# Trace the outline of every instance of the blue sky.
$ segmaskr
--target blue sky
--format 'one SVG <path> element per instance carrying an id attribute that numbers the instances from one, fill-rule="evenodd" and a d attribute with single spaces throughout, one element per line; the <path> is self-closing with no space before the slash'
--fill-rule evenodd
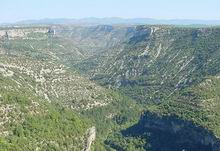
<path id="1" fill-rule="evenodd" d="M 1 0 L 0 18 L 0 22 L 11 22 L 29 19 L 56 18 L 74 18 L 97 17 L 111 17 L 134 18 L 145 18 L 168 19 L 202 19 L 209 20 L 216 19 L 220 20 L 220 0 Z"/>

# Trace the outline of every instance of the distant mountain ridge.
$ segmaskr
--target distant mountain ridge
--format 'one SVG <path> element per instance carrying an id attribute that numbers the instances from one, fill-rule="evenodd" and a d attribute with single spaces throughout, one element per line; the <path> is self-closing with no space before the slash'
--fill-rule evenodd
<path id="1" fill-rule="evenodd" d="M 96 25 L 99 24 L 107 24 L 111 25 L 120 24 L 132 24 L 136 25 L 145 24 L 159 24 L 178 25 L 220 25 L 220 20 L 201 20 L 183 19 L 161 19 L 143 18 L 133 18 L 129 19 L 113 17 L 111 18 L 98 18 L 93 17 L 89 18 L 73 19 L 62 18 L 54 19 L 44 18 L 46 19 L 32 20 L 25 20 L 13 23 L 16 24 L 81 24 L 79 25 L 86 24 Z"/>

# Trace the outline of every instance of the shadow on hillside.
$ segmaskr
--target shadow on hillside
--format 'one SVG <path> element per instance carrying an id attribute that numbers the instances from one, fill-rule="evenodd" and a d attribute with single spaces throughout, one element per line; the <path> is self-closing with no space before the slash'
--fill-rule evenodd
<path id="1" fill-rule="evenodd" d="M 174 116 L 170 116 L 158 117 L 157 115 L 150 113 L 145 113 L 137 124 L 121 132 L 124 137 L 141 137 L 145 139 L 147 143 L 145 146 L 145 150 L 156 151 L 220 151 L 220 141 L 209 131 L 201 127 L 197 126 L 191 122 L 182 120 Z"/>

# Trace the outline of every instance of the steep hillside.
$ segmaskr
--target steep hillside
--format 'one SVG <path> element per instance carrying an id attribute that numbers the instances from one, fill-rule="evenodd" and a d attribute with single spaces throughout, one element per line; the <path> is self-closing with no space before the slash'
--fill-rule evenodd
<path id="1" fill-rule="evenodd" d="M 141 109 L 136 107 L 136 106 L 130 99 L 119 94 L 101 87 L 90 81 L 80 76 L 76 73 L 68 69 L 64 66 L 56 64 L 57 63 L 36 60 L 32 58 L 9 56 L 3 55 L 0 60 L 0 82 L 1 84 L 0 89 L 2 126 L 0 135 L 2 139 L 3 150 L 11 150 L 11 148 L 15 147 L 19 150 L 39 148 L 41 150 L 53 148 L 59 150 L 80 150 L 87 146 L 87 129 L 92 125 L 96 127 L 97 133 L 96 144 L 92 144 L 92 149 L 100 149 L 105 150 L 104 141 L 109 133 L 112 133 L 113 129 L 118 130 L 129 126 L 135 123 Z M 16 133 L 18 127 L 20 132 Z M 12 141 L 12 143 L 10 139 L 16 139 Z"/>
<path id="2" fill-rule="evenodd" d="M 86 135 L 86 130 L 89 126 L 88 122 L 86 122 L 80 117 L 72 111 L 66 109 L 60 105 L 50 104 L 46 101 L 33 94 L 33 92 L 26 87 L 19 87 L 18 82 L 12 79 L 8 78 L 9 75 L 4 74 L 0 73 L 0 116 L 0 150 L 49 150 L 82 150 L 84 147 L 84 142 Z"/>
<path id="3" fill-rule="evenodd" d="M 175 150 L 189 150 L 212 151 L 218 151 L 220 148 L 220 127 L 219 92 L 220 91 L 219 84 L 220 80 L 218 75 L 206 77 L 204 81 L 188 88 L 185 88 L 180 91 L 176 92 L 167 100 L 159 104 L 155 105 L 149 105 L 146 107 L 146 111 L 141 117 L 138 123 L 126 129 L 120 133 L 116 133 L 108 139 L 106 143 L 116 149 L 121 150 L 132 150 L 130 145 L 128 144 L 132 144 L 133 148 L 135 147 L 141 150 L 158 150 L 162 148 L 164 151 Z"/>
<path id="4" fill-rule="evenodd" d="M 68 118 L 69 114 L 81 118 L 77 123 L 85 124 L 82 131 L 79 127 L 80 134 L 74 132 L 78 138 L 88 134 L 87 143 L 91 135 L 93 141 L 94 133 L 90 134 L 87 126 L 95 126 L 96 132 L 96 142 L 91 146 L 80 142 L 93 150 L 158 150 L 157 146 L 161 145 L 165 150 L 194 150 L 199 146 L 202 151 L 215 151 L 219 149 L 220 126 L 219 94 L 220 38 L 220 27 L 182 27 L 155 25 L 149 26 L 118 26 L 100 25 L 98 26 L 70 26 L 36 27 L 9 28 L 1 29 L 0 54 L 1 95 L 4 99 L 6 95 L 18 97 L 36 98 L 38 103 L 47 108 L 51 108 L 51 112 Z M 10 142 L 4 134 L 9 132 L 2 131 L 2 135 L 4 144 Z M 136 135 L 132 135 L 138 128 L 140 130 Z M 166 142 L 169 136 L 174 141 Z M 58 112 L 64 108 L 67 112 Z M 57 119 L 64 123 L 65 119 Z M 49 30 L 54 30 L 52 36 Z M 143 114 L 138 123 L 138 117 Z M 76 111 L 81 115 L 74 115 Z M 186 138 L 188 133 L 193 134 Z M 18 107 L 23 103 L 17 103 Z M 72 112 L 68 113 L 70 108 Z"/>
<path id="5" fill-rule="evenodd" d="M 120 89 L 130 96 L 131 96 L 139 101 L 150 102 L 150 101 L 159 102 L 181 88 L 189 86 L 202 80 L 204 76 L 210 75 L 214 75 L 219 72 L 219 54 L 220 48 L 219 43 L 220 39 L 219 32 L 220 32 L 219 28 L 207 28 L 203 29 L 191 28 L 181 28 L 165 26 L 157 26 L 155 27 L 141 27 L 137 28 L 137 34 L 128 41 L 124 49 L 114 57 L 107 61 L 100 67 L 98 72 L 92 78 L 96 80 L 97 79 L 105 85 L 110 85 Z"/>
<path id="6" fill-rule="evenodd" d="M 75 71 L 75 73 L 69 70 L 65 66 L 61 64 L 57 64 L 53 62 L 35 60 L 31 58 L 19 57 L 15 57 L 1 56 L 0 61 L 0 72 L 3 76 L 7 77 L 16 82 L 18 87 L 24 87 L 28 89 L 33 93 L 41 97 L 50 102 L 53 101 L 58 101 L 63 104 L 69 106 L 74 109 L 87 109 L 91 108 L 95 106 L 103 106 L 108 104 L 112 99 L 108 94 L 107 90 L 106 90 L 84 78 L 80 77 Z"/>
<path id="7" fill-rule="evenodd" d="M 89 148 L 92 150 L 100 149 L 106 151 L 104 141 L 107 136 L 113 129 L 118 130 L 133 124 L 137 121 L 138 114 L 140 110 L 130 99 L 110 90 L 108 90 L 83 77 L 72 68 L 66 66 L 80 58 L 74 57 L 79 50 L 71 49 L 77 47 L 71 44 L 71 39 L 68 41 L 65 40 L 63 35 L 58 34 L 52 38 L 48 35 L 47 30 L 40 31 L 38 27 L 34 27 L 26 34 L 26 28 L 15 29 L 2 29 L 3 35 L 1 41 L 0 71 L 1 81 L 0 90 L 2 112 L 2 133 L 0 134 L 2 147 L 0 150 L 12 150 L 13 147 L 19 150 L 44 150 L 48 149 L 63 150 L 85 150 Z M 90 137 L 89 126 L 95 126 L 96 133 L 95 144 L 93 139 L 90 146 L 87 145 Z M 21 36 L 11 37 L 11 31 L 14 35 L 18 32 L 24 33 Z M 21 134 L 14 133 L 18 128 Z M 69 59 L 68 56 L 74 56 Z M 33 114 L 36 112 L 40 114 Z"/>
<path id="8" fill-rule="evenodd" d="M 219 102 L 218 91 L 219 91 L 218 78 L 220 62 L 220 35 L 220 28 L 216 27 L 208 28 L 193 28 L 166 26 L 138 26 L 134 28 L 133 35 L 128 40 L 123 42 L 123 46 L 119 52 L 102 60 L 100 64 L 91 68 L 92 72 L 88 73 L 92 80 L 99 82 L 102 85 L 116 89 L 131 97 L 141 104 L 145 106 L 146 110 L 164 116 L 176 116 L 180 119 L 192 121 L 195 125 L 200 126 L 213 134 L 214 139 L 219 138 L 219 115 L 220 111 L 218 106 Z M 117 49 L 118 46 L 114 46 L 109 49 L 104 50 L 106 54 L 110 54 L 111 50 Z M 217 149 L 203 147 L 202 150 L 219 150 L 219 145 Z M 200 137 L 207 138 L 207 133 Z M 207 145 L 213 144 L 211 140 Z M 94 61 L 91 56 L 89 61 Z M 193 150 L 193 146 L 191 146 L 190 150 Z M 125 140 L 117 140 L 122 142 Z"/>

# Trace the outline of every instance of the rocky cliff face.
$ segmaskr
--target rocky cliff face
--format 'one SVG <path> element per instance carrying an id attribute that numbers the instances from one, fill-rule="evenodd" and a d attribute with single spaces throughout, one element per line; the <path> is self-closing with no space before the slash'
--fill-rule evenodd
<path id="1" fill-rule="evenodd" d="M 12 28 L 8 27 L 10 28 L 0 28 L 0 38 L 1 38 L 6 35 L 7 32 L 9 39 L 15 39 L 19 38 L 24 39 L 28 39 L 28 37 L 29 35 L 34 33 L 37 34 L 41 33 L 44 34 L 48 32 L 48 28 L 46 27 L 31 27 L 33 28 L 29 27 L 14 27 L 16 28 L 10 27 Z"/>

